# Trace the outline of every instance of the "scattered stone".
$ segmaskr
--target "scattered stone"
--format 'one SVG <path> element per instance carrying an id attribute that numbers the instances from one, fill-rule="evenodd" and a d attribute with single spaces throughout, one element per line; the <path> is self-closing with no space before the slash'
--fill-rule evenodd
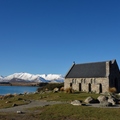
<path id="1" fill-rule="evenodd" d="M 15 93 L 12 95 L 16 96 L 19 94 Z"/>
<path id="2" fill-rule="evenodd" d="M 45 91 L 48 91 L 48 88 L 46 88 Z"/>
<path id="3" fill-rule="evenodd" d="M 10 98 L 15 96 L 11 94 L 7 94 L 3 96 L 3 100 L 4 99 Z"/>
<path id="4" fill-rule="evenodd" d="M 57 88 L 54 88 L 53 92 L 55 93 L 59 91 L 59 88 L 55 87 Z"/>
<path id="5" fill-rule="evenodd" d="M 38 94 L 40 92 L 37 91 L 32 94 Z"/>
<path id="6" fill-rule="evenodd" d="M 21 111 L 17 111 L 17 114 L 22 114 L 24 112 Z"/>
<path id="7" fill-rule="evenodd" d="M 4 103 L 8 104 L 6 103 L 11 103 L 11 101 L 7 101 Z"/>
<path id="8" fill-rule="evenodd" d="M 12 107 L 19 106 L 16 104 L 12 104 Z"/>

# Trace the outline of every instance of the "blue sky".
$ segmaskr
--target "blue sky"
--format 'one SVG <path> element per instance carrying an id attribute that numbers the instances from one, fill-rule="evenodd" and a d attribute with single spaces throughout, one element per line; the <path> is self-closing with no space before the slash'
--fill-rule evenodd
<path id="1" fill-rule="evenodd" d="M 119 66 L 120 66 L 120 4 L 120 0 L 0 0 L 0 62 L 0 75 L 6 76 L 18 72 L 26 72 L 34 74 L 60 74 L 65 75 L 70 67 L 74 61 L 77 63 L 96 62 L 109 60 L 116 59 Z"/>

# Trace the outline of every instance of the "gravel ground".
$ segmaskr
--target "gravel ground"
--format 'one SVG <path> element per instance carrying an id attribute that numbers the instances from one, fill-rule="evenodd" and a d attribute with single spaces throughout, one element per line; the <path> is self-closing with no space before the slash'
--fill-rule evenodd
<path id="1" fill-rule="evenodd" d="M 92 104 L 88 104 L 89 107 L 93 107 L 106 108 L 120 108 L 120 104 L 117 104 L 113 106 L 105 106 L 99 104 L 99 103 L 96 103 Z"/>

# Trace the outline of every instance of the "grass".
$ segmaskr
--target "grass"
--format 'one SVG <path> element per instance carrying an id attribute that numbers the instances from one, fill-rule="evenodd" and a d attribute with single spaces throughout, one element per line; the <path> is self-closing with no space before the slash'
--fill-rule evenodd
<path id="1" fill-rule="evenodd" d="M 43 111 L 39 114 L 39 116 L 41 119 L 42 120 L 67 120 L 65 119 L 74 120 L 114 120 L 112 119 L 117 120 L 119 120 L 120 116 L 119 111 L 120 113 L 120 109 L 116 109 L 102 108 L 95 108 L 83 106 L 73 106 L 69 104 L 63 104 L 59 105 L 56 105 L 44 107 L 43 108 L 39 108 L 39 110 Z"/>
<path id="2" fill-rule="evenodd" d="M 20 96 L 17 96 L 9 98 L 2 100 L 0 100 L 0 108 L 8 108 L 13 106 L 13 104 L 19 105 L 28 104 L 29 102 L 29 101 L 24 99 L 24 96 L 22 99 L 22 95 L 20 98 Z"/>
<path id="3" fill-rule="evenodd" d="M 57 105 L 48 106 L 33 108 L 30 110 L 31 112 L 23 114 L 18 115 L 20 114 L 10 113 L 4 114 L 6 113 L 0 113 L 0 120 L 5 120 L 5 117 L 8 120 L 26 120 L 28 117 L 29 119 L 30 120 L 61 120 L 114 120 L 119 120 L 120 116 L 120 109 L 114 109 L 116 108 L 111 109 L 107 108 L 98 108 L 83 106 L 75 106 L 68 104 L 55 104 Z"/>
<path id="4" fill-rule="evenodd" d="M 113 109 L 107 108 L 97 108 L 85 106 L 74 106 L 70 104 L 66 103 L 67 104 L 58 104 L 49 106 L 30 108 L 28 112 L 24 114 L 6 113 L 0 113 L 0 120 L 22 120 L 20 119 L 25 120 L 29 118 L 29 120 L 68 120 L 114 120 L 119 120 L 120 116 L 120 109 L 118 108 L 119 109 L 111 108 Z M 70 94 L 62 92 L 57 93 L 49 92 L 45 93 L 41 93 L 24 95 L 17 96 L 9 98 L 5 100 L 0 100 L 0 108 L 12 107 L 10 106 L 14 103 L 15 103 L 19 105 L 23 104 L 27 104 L 27 101 L 32 100 L 39 100 L 58 101 L 65 101 L 69 102 L 73 100 L 83 100 L 83 101 L 89 96 L 96 98 L 100 95 L 99 94 L 87 93 L 70 93 Z M 5 103 L 6 101 L 10 101 L 10 103 Z"/>
<path id="5" fill-rule="evenodd" d="M 56 93 L 52 94 L 54 93 L 46 94 L 46 100 L 50 100 L 61 101 L 68 101 L 68 102 L 73 100 L 77 100 L 75 99 L 80 100 L 84 101 L 88 96 L 93 96 L 91 97 L 97 98 L 98 96 L 98 94 L 94 94 L 82 93 L 73 93 L 67 94 L 69 93 L 59 92 L 61 93 Z"/>
<path id="6" fill-rule="evenodd" d="M 24 95 L 19 95 L 12 97 L 2 100 L 0 100 L 0 108 L 5 108 L 12 107 L 13 104 L 21 105 L 30 103 L 29 102 L 29 101 L 34 100 L 40 100 L 55 101 L 62 101 L 69 102 L 73 100 L 83 100 L 84 102 L 85 98 L 89 97 L 87 96 L 92 96 L 93 98 L 97 98 L 98 96 L 98 94 L 81 93 L 70 93 L 70 94 L 62 92 L 54 93 L 52 92 L 48 93 L 50 92 L 47 92 L 43 93 L 32 94 Z M 6 103 L 7 102 L 9 103 Z"/>

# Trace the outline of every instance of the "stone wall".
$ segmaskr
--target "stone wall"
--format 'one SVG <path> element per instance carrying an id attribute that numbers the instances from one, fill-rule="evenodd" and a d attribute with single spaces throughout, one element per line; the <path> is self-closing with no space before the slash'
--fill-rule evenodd
<path id="1" fill-rule="evenodd" d="M 120 92 L 120 74 L 118 66 L 116 62 L 117 61 L 113 61 L 112 63 L 111 61 L 110 69 L 111 67 L 110 72 L 109 78 L 110 82 L 109 80 L 109 86 L 111 87 L 115 87 L 117 90 L 117 92 Z"/>
<path id="2" fill-rule="evenodd" d="M 103 78 L 66 78 L 64 83 L 64 87 L 65 89 L 71 87 L 75 90 L 77 91 L 92 92 L 100 93 L 103 92 L 103 93 L 108 91 L 109 85 L 109 81 L 107 77 Z"/>

